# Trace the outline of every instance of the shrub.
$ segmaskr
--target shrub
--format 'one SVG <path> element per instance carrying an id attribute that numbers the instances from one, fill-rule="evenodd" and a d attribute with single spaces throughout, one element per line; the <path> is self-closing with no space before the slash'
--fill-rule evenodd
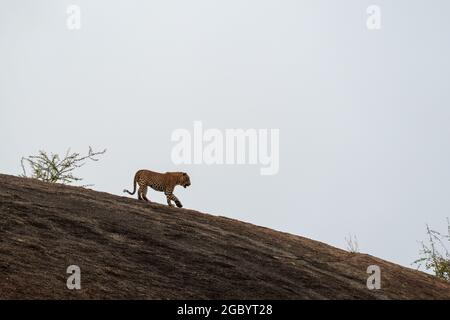
<path id="1" fill-rule="evenodd" d="M 24 177 L 34 178 L 45 182 L 69 184 L 83 179 L 75 176 L 74 175 L 74 171 L 79 168 L 85 165 L 87 160 L 98 161 L 98 156 L 103 155 L 106 151 L 106 149 L 97 153 L 90 147 L 87 155 L 83 156 L 76 152 L 71 153 L 70 148 L 62 159 L 58 154 L 49 154 L 44 151 L 39 151 L 38 155 L 34 155 L 21 158 L 21 164 L 23 172 L 21 176 Z M 30 175 L 28 175 L 26 168 L 28 166 L 30 170 Z"/>
<path id="2" fill-rule="evenodd" d="M 420 258 L 414 262 L 420 269 L 423 265 L 426 270 L 432 270 L 437 277 L 445 280 L 450 281 L 450 254 L 445 243 L 450 242 L 450 222 L 447 217 L 447 235 L 443 234 L 431 229 L 428 224 L 426 226 L 428 238 L 428 242 L 426 243 L 422 241 L 421 243 Z"/>

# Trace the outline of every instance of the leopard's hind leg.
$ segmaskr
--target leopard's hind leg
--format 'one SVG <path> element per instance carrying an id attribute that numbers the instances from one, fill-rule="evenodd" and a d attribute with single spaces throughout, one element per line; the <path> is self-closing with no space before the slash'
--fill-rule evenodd
<path id="1" fill-rule="evenodd" d="M 138 192 L 139 200 L 144 200 L 148 202 L 150 202 L 150 201 L 147 197 L 148 188 L 147 186 L 143 186 L 141 187 L 140 187 Z"/>
<path id="2" fill-rule="evenodd" d="M 138 194 L 138 199 L 141 200 L 150 201 L 147 198 L 147 193 L 148 187 L 145 185 L 139 185 Z"/>

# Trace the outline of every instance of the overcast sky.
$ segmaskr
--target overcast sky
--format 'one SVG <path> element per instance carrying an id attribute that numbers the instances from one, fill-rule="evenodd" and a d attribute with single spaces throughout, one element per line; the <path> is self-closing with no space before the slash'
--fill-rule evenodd
<path id="1" fill-rule="evenodd" d="M 188 189 L 178 188 L 175 193 L 187 208 L 229 217 L 307 237 L 345 248 L 345 238 L 349 233 L 357 235 L 361 251 L 408 266 L 418 257 L 419 241 L 425 239 L 425 222 L 444 232 L 450 211 L 450 43 L 450 1 L 280 0 L 167 0 L 163 1 L 49 0 L 0 0 L 0 172 L 15 175 L 21 173 L 20 158 L 44 150 L 62 153 L 69 147 L 85 153 L 89 145 L 109 150 L 100 162 L 89 164 L 79 172 L 85 183 L 95 183 L 94 189 L 121 195 L 124 188 L 131 189 L 134 171 L 143 168 L 159 171 L 187 171 L 193 185 Z M 201 121 L 204 128 L 280 129 L 279 172 L 274 175 L 260 175 L 260 165 L 175 165 L 171 158 L 173 131 L 184 128 L 193 133 L 194 121 Z M 366 25 L 368 5 L 377 4 L 381 10 L 381 30 L 369 30 Z M 81 9 L 81 30 L 68 30 L 66 9 L 73 3 Z M 150 200 L 166 203 L 163 194 L 149 191 Z"/>

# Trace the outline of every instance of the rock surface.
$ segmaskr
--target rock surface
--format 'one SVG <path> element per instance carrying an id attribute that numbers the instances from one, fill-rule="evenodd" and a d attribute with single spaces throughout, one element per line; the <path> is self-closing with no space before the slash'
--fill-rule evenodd
<path id="1" fill-rule="evenodd" d="M 171 208 L 165 205 L 145 203 L 132 198 L 118 196 L 77 187 L 73 187 L 4 175 L 0 175 L 0 299 L 7 299 L 259 299 L 450 299 L 450 284 L 427 274 L 400 266 L 365 254 L 350 253 L 316 241 L 234 220 L 185 209 Z M 81 290 L 68 290 L 66 284 L 69 275 L 65 272 L 69 265 L 78 265 L 81 269 Z M 366 284 L 369 275 L 365 272 L 370 264 L 381 267 L 381 290 L 368 290 Z"/>

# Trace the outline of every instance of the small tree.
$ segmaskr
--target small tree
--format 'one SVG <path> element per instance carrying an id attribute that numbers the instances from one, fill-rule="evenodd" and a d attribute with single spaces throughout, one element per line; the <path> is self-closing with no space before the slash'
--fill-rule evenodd
<path id="1" fill-rule="evenodd" d="M 447 217 L 447 235 L 442 234 L 437 231 L 430 229 L 429 225 L 426 225 L 427 232 L 428 238 L 428 243 L 421 242 L 420 258 L 414 262 L 420 269 L 424 264 L 425 270 L 432 270 L 436 276 L 440 278 L 445 280 L 450 281 L 450 254 L 445 244 L 448 240 L 450 243 L 450 221 Z"/>
<path id="2" fill-rule="evenodd" d="M 39 151 L 38 155 L 21 158 L 21 163 L 23 172 L 22 177 L 34 178 L 45 182 L 69 184 L 83 179 L 75 176 L 74 175 L 74 171 L 79 168 L 85 165 L 87 160 L 98 161 L 98 156 L 103 154 L 107 151 L 105 150 L 98 152 L 94 152 L 90 146 L 89 148 L 88 155 L 82 156 L 78 153 L 71 153 L 70 148 L 62 159 L 58 154 L 51 153 L 50 155 L 44 151 Z M 30 170 L 30 175 L 27 174 L 26 166 L 28 166 Z"/>

